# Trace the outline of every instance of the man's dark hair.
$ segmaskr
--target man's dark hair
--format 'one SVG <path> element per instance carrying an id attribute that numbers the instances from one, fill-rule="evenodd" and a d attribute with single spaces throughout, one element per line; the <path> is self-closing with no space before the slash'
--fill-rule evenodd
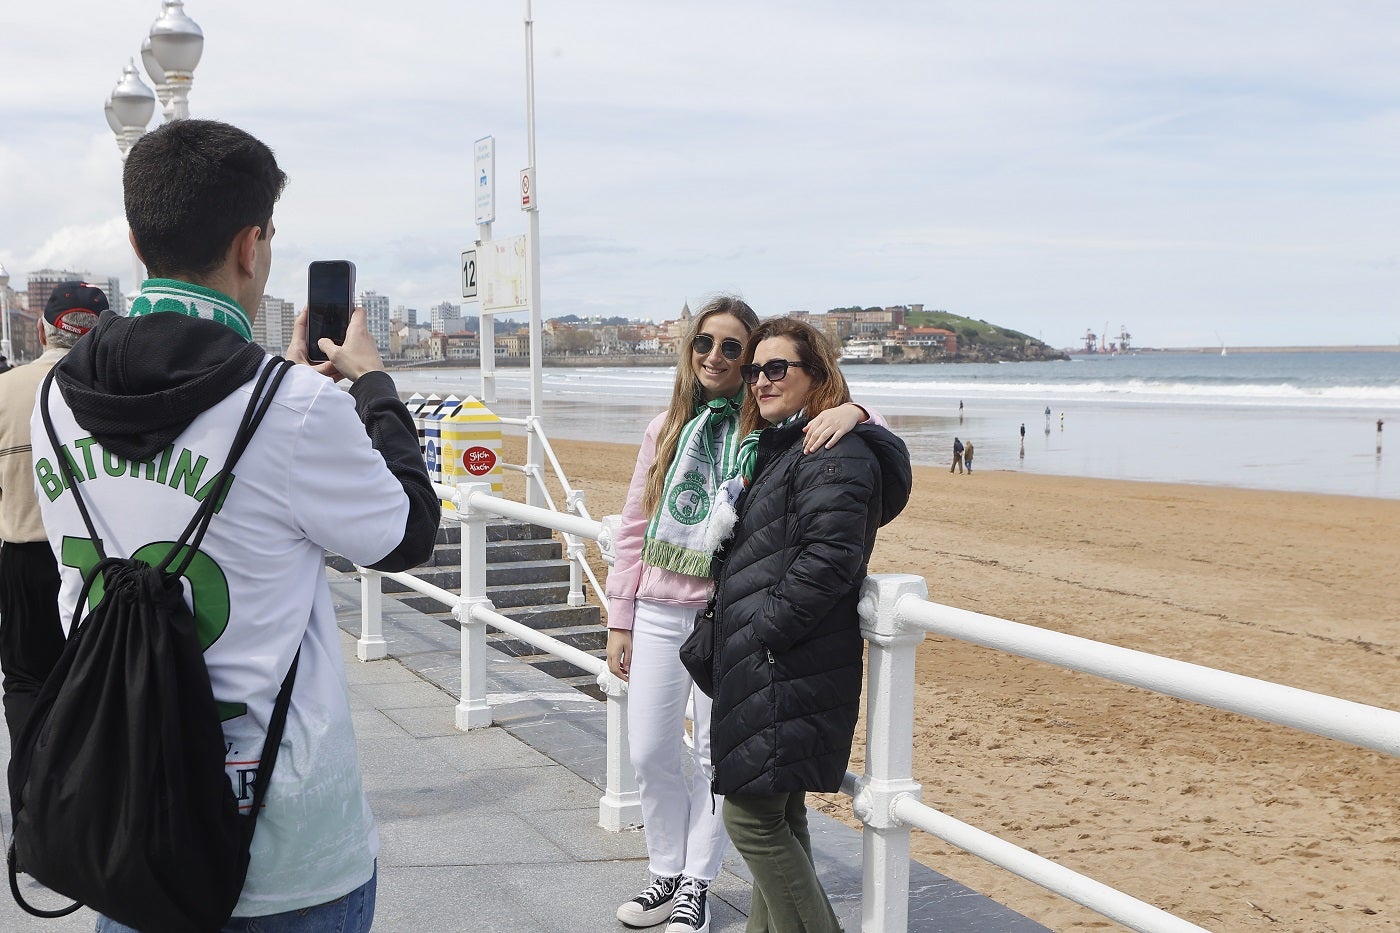
<path id="1" fill-rule="evenodd" d="M 259 226 L 266 238 L 274 206 L 287 180 L 270 149 L 255 137 L 231 125 L 215 121 L 186 119 L 167 123 L 142 137 L 130 150 L 123 171 L 124 204 L 127 218 L 138 248 L 153 277 L 196 276 L 214 271 L 223 261 L 236 234 L 249 226 Z"/>

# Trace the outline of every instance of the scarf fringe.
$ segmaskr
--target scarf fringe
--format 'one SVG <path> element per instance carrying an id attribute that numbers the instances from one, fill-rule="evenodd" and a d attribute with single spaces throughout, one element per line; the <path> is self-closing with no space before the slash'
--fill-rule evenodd
<path id="1" fill-rule="evenodd" d="M 644 542 L 642 553 L 642 561 L 651 566 L 686 575 L 700 577 L 710 576 L 712 553 L 693 550 L 674 543 L 653 539 L 649 539 Z"/>

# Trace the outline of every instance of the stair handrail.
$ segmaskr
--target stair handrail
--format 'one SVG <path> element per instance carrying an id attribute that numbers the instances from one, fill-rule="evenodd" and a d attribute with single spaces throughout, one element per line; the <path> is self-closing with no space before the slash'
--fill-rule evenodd
<path id="1" fill-rule="evenodd" d="M 362 662 L 388 657 L 388 646 L 383 636 L 382 579 L 391 579 L 450 608 L 460 627 L 460 696 L 454 715 L 456 728 L 466 731 L 492 725 L 493 718 L 486 691 L 486 630 L 489 625 L 593 675 L 607 702 L 606 784 L 599 802 L 599 825 L 613 832 L 641 825 L 640 800 L 630 754 L 626 725 L 627 684 L 610 672 L 607 662 L 497 612 L 486 593 L 486 521 L 498 516 L 538 525 L 581 539 L 597 540 L 605 561 L 611 563 L 615 522 L 601 521 L 493 496 L 490 483 L 473 482 L 456 485 L 432 484 L 437 496 L 454 507 L 442 514 L 461 525 L 461 560 L 460 593 L 454 593 L 408 573 L 381 573 L 357 566 L 361 579 L 361 633 L 356 652 Z"/>
<path id="2" fill-rule="evenodd" d="M 536 464 L 521 465 L 502 463 L 502 467 L 525 474 L 527 484 L 532 484 L 550 510 L 560 514 L 569 514 L 592 520 L 585 503 L 585 492 L 572 486 L 544 430 L 543 424 L 539 416 L 532 415 L 522 418 L 500 417 L 501 423 L 525 428 L 528 435 L 533 435 L 540 445 L 565 496 L 565 507 L 561 510 L 555 503 L 545 483 L 542 469 Z M 576 606 L 585 604 L 579 574 L 588 581 L 594 595 L 602 605 L 606 606 L 605 591 L 587 560 L 587 536 L 562 532 L 567 556 L 572 566 L 569 605 Z"/>

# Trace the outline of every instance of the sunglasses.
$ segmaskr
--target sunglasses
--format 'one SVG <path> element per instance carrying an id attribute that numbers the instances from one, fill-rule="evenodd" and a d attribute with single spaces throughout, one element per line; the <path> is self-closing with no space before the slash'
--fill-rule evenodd
<path id="1" fill-rule="evenodd" d="M 742 342 L 734 338 L 726 338 L 720 344 L 721 353 L 725 359 L 733 361 L 738 359 L 742 356 L 744 348 Z M 694 337 L 691 344 L 692 351 L 701 355 L 710 355 L 715 343 L 714 338 L 706 334 L 701 334 Z"/>
<path id="2" fill-rule="evenodd" d="M 766 376 L 770 382 L 777 382 L 786 378 L 789 367 L 807 368 L 804 363 L 779 359 L 769 361 L 761 366 L 754 364 L 746 364 L 740 367 L 741 376 L 744 382 L 750 385 L 756 384 L 760 375 Z"/>

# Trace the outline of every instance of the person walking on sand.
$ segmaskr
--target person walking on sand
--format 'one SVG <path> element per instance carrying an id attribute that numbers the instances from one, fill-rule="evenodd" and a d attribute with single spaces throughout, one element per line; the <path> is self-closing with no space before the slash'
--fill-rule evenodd
<path id="1" fill-rule="evenodd" d="M 714 615 L 717 631 L 712 665 L 688 653 L 687 668 L 713 672 L 712 737 L 715 791 L 723 794 L 724 825 L 754 878 L 747 930 L 753 933 L 838 933 L 842 928 L 815 869 L 805 796 L 807 791 L 831 793 L 839 789 L 849 763 L 863 683 L 863 643 L 857 605 L 878 528 L 893 520 L 907 504 L 913 479 L 906 445 L 884 428 L 862 425 L 836 443 L 805 456 L 803 430 L 808 418 L 849 402 L 832 343 L 810 325 L 786 317 L 764 321 L 755 331 L 741 371 L 752 388 L 743 402 L 739 461 L 746 484 L 734 533 L 718 560 Z"/>
<path id="2" fill-rule="evenodd" d="M 970 474 L 972 472 L 974 449 L 973 443 L 969 441 L 965 444 L 964 453 L 964 461 L 967 473 Z"/>
<path id="3" fill-rule="evenodd" d="M 964 445 L 959 438 L 955 436 L 953 447 L 953 460 L 950 469 L 950 473 L 956 472 L 963 473 L 964 465 L 964 454 L 965 450 Z"/>
<path id="4" fill-rule="evenodd" d="M 679 649 L 709 598 L 711 559 L 720 539 L 709 531 L 716 504 L 737 468 L 739 407 L 745 397 L 739 362 L 759 318 L 746 302 L 722 295 L 702 307 L 681 350 L 669 409 L 647 425 L 615 540 L 616 560 L 607 578 L 608 624 L 607 660 L 612 673 L 628 683 L 628 728 L 631 759 L 637 778 L 652 882 L 617 909 L 617 919 L 628 927 L 647 927 L 666 922 L 669 933 L 702 933 L 709 929 L 708 886 L 718 874 L 728 841 L 715 798 L 711 797 L 710 699 L 698 690 L 680 662 Z M 807 453 L 830 447 L 862 421 L 884 421 L 851 402 L 830 409 L 807 424 L 803 446 Z M 686 707 L 693 707 L 693 766 L 688 768 L 683 757 Z"/>

